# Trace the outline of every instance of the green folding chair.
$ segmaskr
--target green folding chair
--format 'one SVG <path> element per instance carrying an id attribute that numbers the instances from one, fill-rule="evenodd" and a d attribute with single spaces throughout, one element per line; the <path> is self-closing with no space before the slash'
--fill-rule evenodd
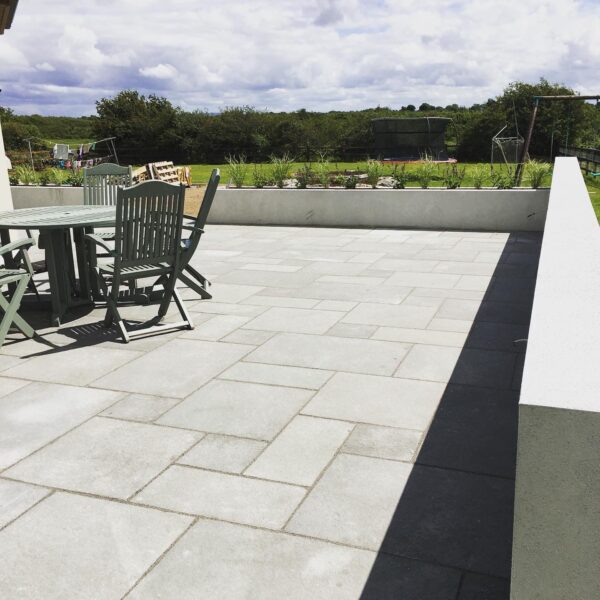
<path id="1" fill-rule="evenodd" d="M 31 338 L 35 335 L 35 331 L 18 313 L 19 308 L 24 294 L 27 288 L 31 278 L 31 274 L 28 270 L 19 268 L 15 269 L 5 267 L 0 269 L 0 311 L 2 314 L 2 318 L 0 322 L 0 348 L 3 344 L 7 334 L 13 323 L 26 337 Z M 31 246 L 35 242 L 30 238 L 26 238 L 0 247 L 0 257 L 16 250 L 20 253 L 26 255 L 26 264 L 31 265 L 25 249 Z M 2 287 L 10 285 L 15 286 L 14 292 L 9 296 L 5 296 Z"/>
<path id="2" fill-rule="evenodd" d="M 213 298 L 208 289 L 211 284 L 209 280 L 191 266 L 190 262 L 199 244 L 220 180 L 220 169 L 213 169 L 196 217 L 184 215 L 183 230 L 189 232 L 187 238 L 181 240 L 182 252 L 180 261 L 178 279 L 184 283 L 193 290 L 203 299 Z M 165 279 L 161 278 L 150 287 L 150 294 L 156 285 L 165 285 Z"/>
<path id="3" fill-rule="evenodd" d="M 99 287 L 103 291 L 107 304 L 105 324 L 108 328 L 115 320 L 125 343 L 134 337 L 181 328 L 193 329 L 193 324 L 175 287 L 175 283 L 179 272 L 182 252 L 181 242 L 185 187 L 158 181 L 149 181 L 127 188 L 119 187 L 117 193 L 115 235 L 115 248 L 110 248 L 104 239 L 94 234 L 87 234 L 86 239 L 107 251 L 110 258 L 99 259 L 94 269 Z M 127 328 L 118 310 L 121 283 L 126 283 L 131 287 L 139 279 L 161 277 L 165 282 L 157 316 L 150 320 L 151 325 L 133 330 Z M 178 322 L 159 324 L 166 314 L 172 298 L 175 302 L 183 320 Z"/>

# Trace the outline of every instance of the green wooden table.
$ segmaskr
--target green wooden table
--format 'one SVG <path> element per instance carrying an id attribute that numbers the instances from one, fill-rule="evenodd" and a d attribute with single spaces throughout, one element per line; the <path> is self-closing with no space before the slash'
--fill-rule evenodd
<path id="1" fill-rule="evenodd" d="M 3 245 L 10 242 L 10 230 L 39 230 L 40 234 L 39 244 L 44 250 L 49 277 L 52 317 L 52 323 L 57 326 L 69 308 L 93 301 L 89 275 L 89 261 L 86 257 L 85 245 L 83 239 L 84 234 L 94 228 L 115 226 L 116 210 L 114 206 L 57 206 L 21 209 L 0 213 L 0 240 Z M 77 261 L 78 281 L 75 272 L 75 266 L 72 241 L 73 239 Z"/>

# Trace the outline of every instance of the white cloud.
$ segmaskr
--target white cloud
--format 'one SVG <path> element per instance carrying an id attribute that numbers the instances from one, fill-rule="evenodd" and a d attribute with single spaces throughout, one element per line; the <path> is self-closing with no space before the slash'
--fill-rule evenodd
<path id="1" fill-rule="evenodd" d="M 152 67 L 145 67 L 139 69 L 139 73 L 144 76 L 147 77 L 159 79 L 171 79 L 177 76 L 178 72 L 176 68 L 169 64 L 160 63 Z"/>
<path id="2" fill-rule="evenodd" d="M 425 0 L 266 0 L 240 1 L 145 0 L 142 12 L 138 0 L 89 0 L 76 12 L 70 4 L 32 0 L 19 4 L 12 29 L 0 38 L 0 59 L 3 82 L 2 102 L 22 112 L 77 114 L 94 112 L 94 100 L 126 88 L 164 95 L 181 107 L 217 110 L 227 105 L 243 104 L 275 110 L 314 109 L 356 109 L 379 105 L 399 106 L 407 103 L 471 104 L 499 94 L 511 80 L 534 81 L 543 76 L 569 85 L 582 92 L 595 92 L 600 47 L 597 43 L 600 4 L 594 0 Z"/>
<path id="3" fill-rule="evenodd" d="M 50 63 L 46 62 L 42 62 L 35 65 L 35 67 L 38 71 L 53 72 L 56 70 Z"/>

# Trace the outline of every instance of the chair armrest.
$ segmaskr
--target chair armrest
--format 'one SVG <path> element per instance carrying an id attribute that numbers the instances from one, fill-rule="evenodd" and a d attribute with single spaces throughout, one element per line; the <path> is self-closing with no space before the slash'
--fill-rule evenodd
<path id="1" fill-rule="evenodd" d="M 112 256 L 116 255 L 114 249 L 109 246 L 106 241 L 94 234 L 85 234 L 84 238 L 87 240 L 92 242 L 101 247 L 108 252 Z"/>
<path id="2" fill-rule="evenodd" d="M 16 250 L 25 250 L 31 246 L 35 245 L 35 241 L 31 238 L 28 238 L 15 241 L 0 247 L 0 256 L 8 252 L 12 252 Z"/>

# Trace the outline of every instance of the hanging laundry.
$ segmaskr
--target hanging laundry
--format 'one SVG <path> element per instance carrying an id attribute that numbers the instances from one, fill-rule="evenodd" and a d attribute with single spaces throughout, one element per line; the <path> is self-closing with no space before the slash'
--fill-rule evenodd
<path id="1" fill-rule="evenodd" d="M 65 144 L 56 144 L 54 148 L 54 158 L 60 160 L 65 160 L 69 158 L 69 146 Z"/>

